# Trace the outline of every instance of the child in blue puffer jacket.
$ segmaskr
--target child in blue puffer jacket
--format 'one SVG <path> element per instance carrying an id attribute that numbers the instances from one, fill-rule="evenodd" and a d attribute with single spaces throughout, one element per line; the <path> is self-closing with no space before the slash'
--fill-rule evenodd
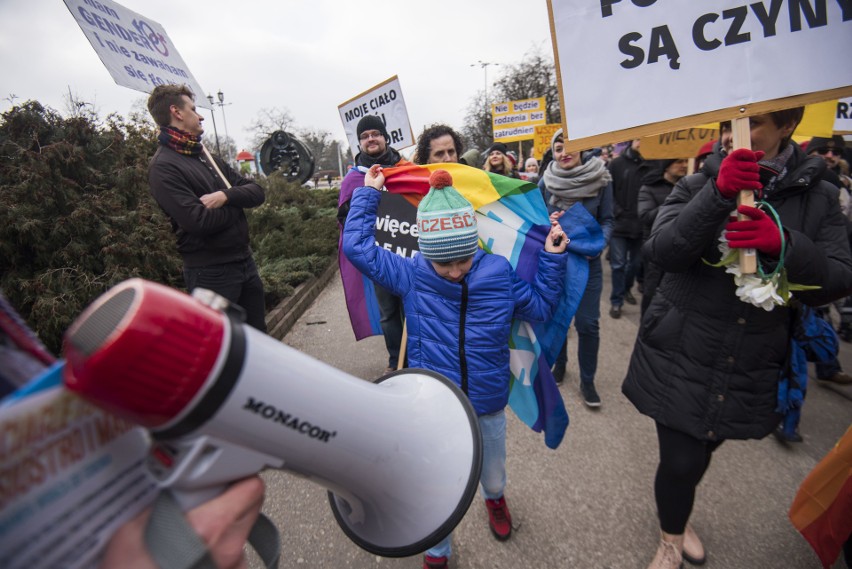
<path id="1" fill-rule="evenodd" d="M 480 481 L 492 532 L 499 541 L 507 540 L 511 533 L 511 519 L 503 494 L 506 480 L 505 467 L 505 407 L 508 402 L 510 380 L 509 357 L 509 340 L 512 318 L 539 323 L 550 319 L 559 301 L 565 279 L 567 238 L 558 224 L 552 227 L 539 258 L 539 269 L 533 285 L 522 280 L 504 257 L 479 250 L 476 215 L 471 205 L 452 185 L 450 174 L 443 170 L 434 171 L 430 179 L 430 190 L 420 203 L 417 212 L 419 254 L 412 258 L 403 258 L 377 246 L 374 238 L 377 209 L 385 179 L 380 166 L 373 166 L 365 175 L 365 186 L 355 190 L 343 236 L 343 251 L 355 267 L 369 278 L 403 299 L 408 332 L 408 359 L 410 366 L 431 370 L 442 374 L 458 385 L 470 400 L 478 416 L 483 439 L 483 463 Z M 451 535 L 426 553 L 423 569 L 445 568 L 451 553 Z"/>

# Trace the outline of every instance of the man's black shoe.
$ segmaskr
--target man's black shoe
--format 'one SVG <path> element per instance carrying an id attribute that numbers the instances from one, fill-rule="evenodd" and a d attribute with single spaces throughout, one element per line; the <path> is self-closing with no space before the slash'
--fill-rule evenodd
<path id="1" fill-rule="evenodd" d="M 621 317 L 621 306 L 611 306 L 609 313 L 609 314 L 612 318 L 617 319 Z"/>
<path id="2" fill-rule="evenodd" d="M 629 290 L 625 292 L 624 297 L 624 301 L 629 304 L 633 305 L 637 305 L 637 301 L 630 291 Z"/>
<path id="3" fill-rule="evenodd" d="M 582 396 L 586 405 L 591 408 L 596 408 L 601 406 L 601 400 L 595 388 L 593 383 L 581 382 L 580 387 Z"/>
<path id="4" fill-rule="evenodd" d="M 553 366 L 552 372 L 556 383 L 561 384 L 564 379 L 566 371 L 566 365 L 558 363 Z"/>
<path id="5" fill-rule="evenodd" d="M 779 424 L 775 431 L 773 433 L 776 439 L 783 443 L 800 443 L 804 441 L 802 437 L 797 429 L 790 433 L 784 432 L 783 424 Z"/>

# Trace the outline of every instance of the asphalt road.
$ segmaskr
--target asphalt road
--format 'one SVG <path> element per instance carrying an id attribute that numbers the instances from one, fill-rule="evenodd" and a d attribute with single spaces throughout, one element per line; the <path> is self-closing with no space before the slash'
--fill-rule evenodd
<path id="1" fill-rule="evenodd" d="M 451 568 L 567 568 L 646 569 L 659 540 L 652 487 L 658 450 L 653 422 L 637 412 L 619 391 L 637 330 L 640 307 L 625 305 L 622 318 L 614 321 L 607 315 L 609 279 L 606 273 L 601 322 L 601 346 L 596 383 L 604 405 L 597 411 L 586 409 L 578 395 L 575 339 L 569 339 L 569 373 L 561 389 L 571 420 L 563 445 L 554 451 L 547 448 L 541 438 L 509 412 L 506 497 L 516 526 L 511 539 L 501 544 L 490 535 L 483 501 L 478 495 L 454 534 Z M 802 480 L 852 423 L 852 387 L 827 387 L 811 382 L 801 424 L 804 443 L 786 446 L 770 437 L 760 441 L 728 441 L 715 453 L 713 462 L 700 487 L 691 521 L 708 551 L 707 569 L 817 569 L 822 566 L 804 539 L 793 529 L 786 512 Z M 269 471 L 263 474 L 268 486 L 264 510 L 281 529 L 284 553 L 279 567 L 336 568 L 420 568 L 421 556 L 395 559 L 379 557 L 359 549 L 338 529 L 323 488 L 284 471 Z M 285 338 L 284 343 L 361 379 L 373 380 L 382 374 L 387 360 L 381 336 L 356 342 L 347 318 L 339 276 L 335 277 Z M 852 372 L 852 344 L 841 343 L 841 363 Z M 251 567 L 260 567 L 258 560 L 251 559 Z"/>

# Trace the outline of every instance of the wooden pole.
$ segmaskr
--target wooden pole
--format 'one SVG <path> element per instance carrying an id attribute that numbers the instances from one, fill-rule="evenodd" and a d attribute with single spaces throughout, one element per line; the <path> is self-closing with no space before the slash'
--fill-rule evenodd
<path id="1" fill-rule="evenodd" d="M 217 164 L 210 153 L 206 147 L 202 145 L 202 149 L 205 156 L 215 170 L 216 172 L 226 185 L 226 189 L 230 189 L 232 187 L 227 178 L 223 174 L 219 168 Z"/>
<path id="2" fill-rule="evenodd" d="M 404 368 L 406 356 L 407 346 L 407 321 L 404 321 L 400 350 L 398 359 L 397 370 L 400 370 Z"/>
<path id="3" fill-rule="evenodd" d="M 734 149 L 744 148 L 751 149 L 750 132 L 750 122 L 748 117 L 740 117 L 732 119 L 733 144 Z M 752 274 L 756 273 L 757 267 L 757 258 L 755 249 L 739 249 L 739 266 L 742 274 Z M 754 194 L 752 190 L 744 190 L 739 192 L 737 200 L 738 205 L 746 205 L 754 207 Z M 739 221 L 750 219 L 746 216 L 738 214 Z"/>

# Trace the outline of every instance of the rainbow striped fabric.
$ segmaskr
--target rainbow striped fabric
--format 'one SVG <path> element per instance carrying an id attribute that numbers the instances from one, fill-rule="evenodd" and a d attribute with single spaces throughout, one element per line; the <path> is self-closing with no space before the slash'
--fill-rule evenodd
<path id="1" fill-rule="evenodd" d="M 570 238 L 568 268 L 564 293 L 551 322 L 534 325 L 520 321 L 513 322 L 510 346 L 511 387 L 509 405 L 521 420 L 537 432 L 544 432 L 545 444 L 554 450 L 561 442 L 570 420 L 550 368 L 564 341 L 571 320 L 582 296 L 588 277 L 588 256 L 599 254 L 605 244 L 602 232 L 596 220 L 578 203 L 559 220 Z M 414 208 L 429 189 L 429 176 L 435 169 L 445 169 L 452 175 L 454 186 L 476 209 L 480 243 L 485 251 L 506 257 L 521 278 L 532 283 L 538 268 L 538 252 L 543 248 L 550 224 L 546 208 L 538 187 L 531 183 L 490 173 L 461 164 L 434 164 L 430 165 L 409 165 L 384 169 L 386 191 L 404 195 Z M 371 281 L 359 273 L 341 253 L 339 262 L 350 319 L 357 339 L 381 333 L 378 310 Z M 352 170 L 346 177 L 341 188 L 340 203 L 348 201 L 355 189 L 363 184 L 363 172 Z"/>
<path id="2" fill-rule="evenodd" d="M 852 463 L 852 426 L 839 441 L 815 467 L 802 483 L 789 510 L 789 518 L 794 526 L 811 545 L 825 568 L 833 566 L 852 531 Z"/>

